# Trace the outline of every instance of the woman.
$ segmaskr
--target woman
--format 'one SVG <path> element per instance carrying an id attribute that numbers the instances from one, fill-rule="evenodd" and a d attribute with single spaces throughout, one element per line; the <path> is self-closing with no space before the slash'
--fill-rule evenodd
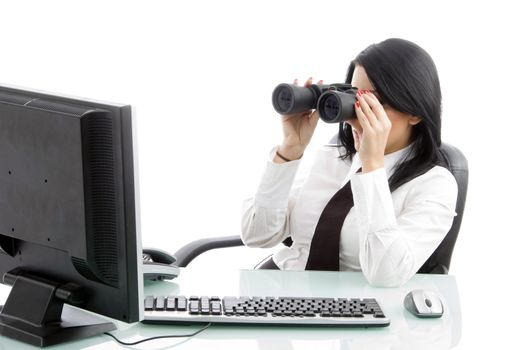
<path id="1" fill-rule="evenodd" d="M 453 176 L 443 164 L 438 151 L 441 141 L 441 91 L 436 68 L 430 56 L 416 44 L 402 39 L 390 39 L 371 45 L 359 54 L 349 67 L 346 82 L 360 89 L 355 107 L 357 117 L 340 124 L 338 146 L 328 145 L 319 150 L 308 176 L 303 182 L 295 177 L 301 158 L 307 147 L 318 122 L 318 111 L 282 116 L 284 138 L 281 144 L 274 148 L 255 197 L 244 202 L 242 220 L 242 240 L 248 247 L 274 247 L 290 236 L 293 242 L 291 247 L 282 246 L 265 268 L 336 270 L 362 271 L 370 284 L 382 286 L 399 286 L 409 280 L 433 253 L 448 232 L 454 219 L 457 194 L 457 185 Z M 304 85 L 312 84 L 312 77 Z"/>

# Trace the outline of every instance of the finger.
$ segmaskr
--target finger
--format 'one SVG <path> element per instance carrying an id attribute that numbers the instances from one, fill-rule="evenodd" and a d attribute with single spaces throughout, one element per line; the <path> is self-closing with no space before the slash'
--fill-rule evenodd
<path id="1" fill-rule="evenodd" d="M 372 93 L 368 92 L 364 93 L 366 94 L 362 94 L 362 98 L 365 100 L 372 110 L 376 116 L 380 123 L 381 123 L 386 126 L 391 124 L 390 120 L 387 115 L 384 108 L 379 102 L 377 98 Z"/>
<path id="2" fill-rule="evenodd" d="M 360 145 L 360 141 L 361 143 L 360 137 L 356 131 L 355 129 L 352 129 L 353 136 L 354 142 L 354 146 L 356 151 L 359 151 Z"/>
<path id="3" fill-rule="evenodd" d="M 364 133 L 366 129 L 367 131 L 372 130 L 372 127 L 370 123 L 368 118 L 365 115 L 363 111 L 359 102 L 357 101 L 355 104 L 355 109 L 357 117 L 358 120 L 364 131 Z"/>
<path id="4" fill-rule="evenodd" d="M 305 82 L 304 86 L 307 87 L 311 86 L 312 84 L 313 78 L 311 77 Z"/>
<path id="5" fill-rule="evenodd" d="M 315 125 L 317 125 L 319 118 L 319 113 L 316 109 L 315 111 L 311 113 L 309 120 L 309 123 L 314 126 Z"/>
<path id="6" fill-rule="evenodd" d="M 377 127 L 380 123 L 377 116 L 376 115 L 372 110 L 363 96 L 363 94 L 359 92 L 357 96 L 358 101 L 362 111 L 366 117 L 369 121 L 369 122 L 373 127 Z"/>
<path id="7" fill-rule="evenodd" d="M 379 104 L 379 105 L 384 106 L 384 101 L 383 103 L 377 92 L 372 92 L 368 90 L 365 90 L 365 93 Z"/>
<path id="8" fill-rule="evenodd" d="M 308 117 L 310 117 L 311 111 L 312 110 L 306 110 L 308 111 L 300 112 L 302 113 L 298 116 L 301 118 Z"/>
<path id="9" fill-rule="evenodd" d="M 370 92 L 369 93 L 366 89 L 366 92 L 361 94 L 361 97 L 363 97 L 372 110 L 376 113 L 382 111 L 384 111 L 383 107 L 378 100 L 375 95 Z"/>
<path id="10" fill-rule="evenodd" d="M 364 90 L 365 94 L 370 97 L 374 100 L 376 100 L 379 104 L 379 99 L 376 95 L 376 93 L 374 93 L 368 90 Z"/>

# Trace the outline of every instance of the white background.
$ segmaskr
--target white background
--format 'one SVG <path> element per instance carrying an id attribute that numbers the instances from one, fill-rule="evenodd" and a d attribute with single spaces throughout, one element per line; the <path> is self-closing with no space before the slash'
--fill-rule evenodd
<path id="1" fill-rule="evenodd" d="M 0 83 L 134 105 L 137 111 L 143 241 L 145 246 L 156 246 L 172 252 L 195 238 L 239 234 L 241 201 L 254 193 L 271 147 L 281 141 L 280 119 L 271 106 L 271 91 L 278 83 L 311 77 L 329 82 L 343 82 L 349 62 L 368 45 L 394 36 L 412 40 L 428 51 L 434 59 L 440 75 L 443 95 L 443 140 L 460 148 L 470 161 L 470 180 L 466 211 L 450 269 L 459 285 L 464 323 L 461 346 L 513 344 L 524 324 L 525 215 L 524 149 L 526 56 L 524 48 L 525 16 L 518 2 L 376 1 L 88 1 L 17 1 L 0 1 Z M 226 269 L 250 268 L 273 251 L 241 248 L 206 253 L 192 264 L 221 264 Z M 337 132 L 336 127 L 320 123 L 303 162 L 306 168 L 313 151 Z M 496 301 L 509 300 L 510 315 L 500 315 Z"/>

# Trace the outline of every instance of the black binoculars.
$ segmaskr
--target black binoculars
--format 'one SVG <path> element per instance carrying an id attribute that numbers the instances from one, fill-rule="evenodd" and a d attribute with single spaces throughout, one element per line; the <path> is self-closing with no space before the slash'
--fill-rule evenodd
<path id="1" fill-rule="evenodd" d="M 357 95 L 358 89 L 348 84 L 326 84 L 320 85 L 314 84 L 309 87 L 302 87 L 297 85 L 282 83 L 275 88 L 272 95 L 272 102 L 275 110 L 282 115 L 298 113 L 313 109 L 317 109 L 322 120 L 328 123 L 337 123 L 356 118 L 356 113 L 354 105 L 357 100 Z"/>

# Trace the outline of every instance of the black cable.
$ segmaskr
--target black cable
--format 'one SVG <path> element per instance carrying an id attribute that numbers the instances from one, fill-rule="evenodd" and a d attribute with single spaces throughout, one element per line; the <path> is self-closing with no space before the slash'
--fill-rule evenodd
<path id="1" fill-rule="evenodd" d="M 111 337 L 120 344 L 129 346 L 132 345 L 136 345 L 140 343 L 157 339 L 166 338 L 171 338 L 188 337 L 192 337 L 200 333 L 211 326 L 212 324 L 213 323 L 209 323 L 201 329 L 191 334 L 175 335 L 158 336 L 147 338 L 134 342 L 129 343 L 121 341 L 113 335 L 107 332 L 103 333 Z"/>

